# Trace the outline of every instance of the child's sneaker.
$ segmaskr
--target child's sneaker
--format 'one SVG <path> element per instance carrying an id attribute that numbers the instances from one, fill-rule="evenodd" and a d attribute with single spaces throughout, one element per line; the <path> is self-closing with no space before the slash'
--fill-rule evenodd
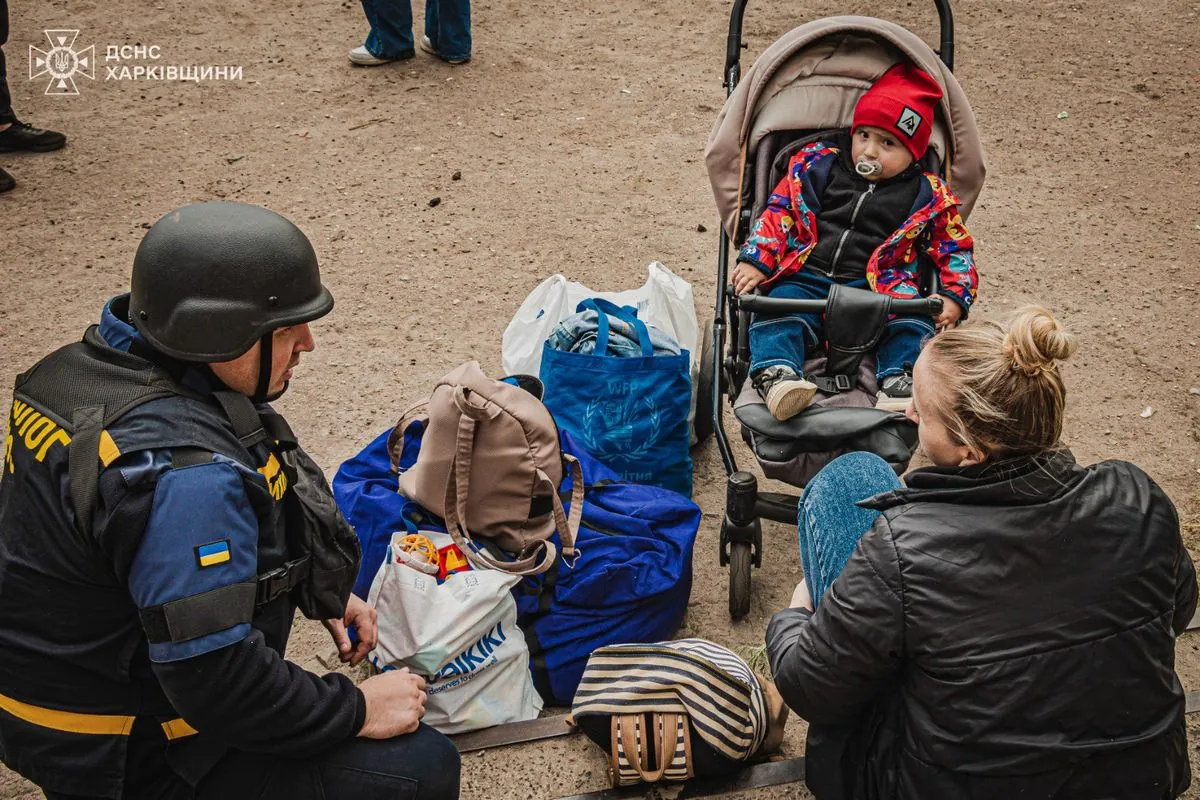
<path id="1" fill-rule="evenodd" d="M 911 375 L 906 373 L 886 377 L 882 380 L 875 407 L 880 410 L 904 412 L 911 402 L 913 380 Z"/>
<path id="2" fill-rule="evenodd" d="M 808 407 L 818 389 L 816 385 L 802 378 L 789 368 L 784 366 L 774 366 L 765 369 L 754 377 L 754 384 L 764 399 L 770 413 L 779 421 L 785 421 L 795 416 Z"/>

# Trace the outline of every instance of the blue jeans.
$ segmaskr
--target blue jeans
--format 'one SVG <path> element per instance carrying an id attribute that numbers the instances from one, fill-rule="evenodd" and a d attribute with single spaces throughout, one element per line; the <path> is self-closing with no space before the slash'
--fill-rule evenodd
<path id="1" fill-rule="evenodd" d="M 836 458 L 824 467 L 808 484 L 801 497 L 799 507 L 799 547 L 803 571 L 815 609 L 852 554 L 861 536 L 869 530 L 879 516 L 879 512 L 857 506 L 857 502 L 903 486 L 893 470 L 880 456 L 866 452 L 854 452 Z"/>
<path id="2" fill-rule="evenodd" d="M 413 21 L 410 0 L 361 0 L 371 30 L 363 46 L 377 58 L 408 58 L 414 54 Z M 470 58 L 472 48 L 469 0 L 426 0 L 425 13 L 425 34 L 442 57 L 453 60 Z"/>
<path id="3" fill-rule="evenodd" d="M 750 375 L 754 375 L 770 366 L 784 365 L 802 376 L 804 361 L 820 344 L 824 336 L 823 316 L 819 314 L 792 314 L 774 315 L 761 313 L 754 315 L 749 330 L 751 361 Z M 922 341 L 936 332 L 931 317 L 915 315 L 895 315 L 888 322 L 876 350 L 876 374 L 878 379 L 911 371 L 919 355 Z M 783 278 L 769 288 L 768 296 L 789 299 L 826 299 L 833 282 L 830 278 L 814 273 L 801 271 Z M 862 279 L 844 284 L 854 288 L 868 289 L 866 280 Z"/>

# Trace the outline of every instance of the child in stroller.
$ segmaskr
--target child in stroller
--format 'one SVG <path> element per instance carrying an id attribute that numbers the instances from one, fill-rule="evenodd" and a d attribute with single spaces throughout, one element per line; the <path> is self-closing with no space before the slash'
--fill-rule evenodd
<path id="1" fill-rule="evenodd" d="M 966 318 L 978 290 L 972 242 L 958 211 L 959 200 L 938 175 L 920 166 L 929 143 L 936 104 L 943 95 L 937 80 L 911 64 L 898 63 L 881 76 L 856 104 L 852 127 L 831 141 L 814 141 L 796 152 L 741 249 L 731 278 L 738 295 L 761 286 L 772 298 L 824 299 L 834 283 L 866 288 L 904 299 L 919 297 L 918 264 L 922 256 L 931 259 L 937 270 L 937 293 L 948 299 L 939 316 L 893 315 L 876 349 L 876 373 L 881 389 L 876 408 L 901 411 L 911 399 L 911 372 L 923 339 Z M 823 339 L 820 314 L 759 312 L 750 326 L 751 378 L 774 418 L 784 421 L 804 411 L 819 388 L 802 373 L 805 359 Z"/>

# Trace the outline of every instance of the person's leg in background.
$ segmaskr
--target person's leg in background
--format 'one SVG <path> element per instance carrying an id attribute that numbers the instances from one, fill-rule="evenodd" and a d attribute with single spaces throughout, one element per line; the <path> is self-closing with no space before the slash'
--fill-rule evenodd
<path id="1" fill-rule="evenodd" d="M 460 755 L 449 739 L 423 723 L 416 732 L 384 740 L 357 738 L 345 742 L 324 753 L 302 761 L 239 751 L 232 752 L 221 761 L 196 789 L 196 800 L 226 800 L 237 797 L 253 797 L 262 800 L 455 800 L 459 797 Z"/>
<path id="2" fill-rule="evenodd" d="M 18 120 L 12 107 L 11 93 L 7 82 L 6 63 L 3 47 L 7 44 L 9 33 L 9 17 L 7 0 L 0 0 L 0 153 L 23 151 L 38 152 L 47 152 L 62 148 L 66 142 L 66 138 L 62 133 L 36 128 Z M 15 182 L 9 174 L 0 168 L 0 193 L 15 187 Z"/>
<path id="3" fill-rule="evenodd" d="M 349 57 L 353 63 L 366 66 L 371 66 L 413 58 L 415 54 L 412 30 L 412 12 L 410 0 L 360 0 L 371 29 L 363 45 L 350 51 Z"/>
<path id="4" fill-rule="evenodd" d="M 916 315 L 898 315 L 891 318 L 876 350 L 877 367 L 876 372 L 881 392 L 876 407 L 883 410 L 902 411 L 911 400 L 912 388 L 912 372 L 924 341 L 935 334 L 936 330 L 931 317 Z"/>
<path id="5" fill-rule="evenodd" d="M 857 506 L 857 502 L 873 496 L 903 486 L 894 470 L 880 456 L 866 452 L 854 452 L 836 458 L 824 467 L 807 485 L 799 502 L 799 546 L 803 572 L 815 609 L 853 552 L 861 536 L 869 530 L 879 516 L 879 512 Z"/>
<path id="6" fill-rule="evenodd" d="M 7 0 L 0 0 L 0 130 L 5 129 L 17 120 L 12 108 L 11 95 L 6 78 L 6 63 L 3 48 L 7 43 L 9 32 L 9 22 Z"/>
<path id="7" fill-rule="evenodd" d="M 801 412 L 811 401 L 817 389 L 816 385 L 804 379 L 803 367 L 807 355 L 819 345 L 823 334 L 822 314 L 780 314 L 758 313 L 753 316 L 748 332 L 751 356 L 750 377 L 776 418 L 783 421 Z M 831 282 L 822 276 L 802 272 L 784 278 L 767 288 L 766 296 L 783 299 L 826 299 Z"/>
<path id="8" fill-rule="evenodd" d="M 425 13 L 425 37 L 421 48 L 452 64 L 463 64 L 471 58 L 472 42 L 470 18 L 470 0 L 426 0 Z"/>
<path id="9" fill-rule="evenodd" d="M 6 66 L 3 48 L 7 41 L 9 30 L 7 0 L 0 0 L 0 131 L 7 129 L 15 120 L 11 104 L 11 96 L 6 79 Z M 15 187 L 15 179 L 0 167 L 0 193 L 5 192 Z"/>

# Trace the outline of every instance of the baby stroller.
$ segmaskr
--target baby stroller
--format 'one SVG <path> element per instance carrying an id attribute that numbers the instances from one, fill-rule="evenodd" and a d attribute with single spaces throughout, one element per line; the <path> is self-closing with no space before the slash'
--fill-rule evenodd
<path id="1" fill-rule="evenodd" d="M 936 54 L 922 39 L 895 23 L 867 17 L 845 16 L 815 20 L 793 30 L 763 52 L 740 83 L 741 26 L 746 0 L 735 0 L 729 27 L 725 72 L 727 99 L 710 136 L 704 157 L 722 221 L 715 312 L 710 334 L 710 360 L 701 389 L 728 477 L 726 508 L 720 534 L 720 564 L 730 568 L 729 607 L 733 619 L 747 615 L 750 604 L 751 566 L 761 566 L 762 545 L 761 518 L 796 525 L 798 496 L 758 491 L 757 475 L 739 469 L 723 426 L 721 398 L 726 396 L 764 476 L 802 488 L 823 465 L 842 453 L 860 450 L 875 452 L 903 473 L 917 445 L 916 427 L 903 414 L 874 409 L 877 390 L 872 352 L 890 312 L 936 315 L 941 309 L 933 264 L 920 265 L 922 299 L 898 300 L 869 291 L 835 286 L 828 300 L 787 300 L 751 294 L 736 297 L 728 283 L 730 246 L 739 247 L 798 148 L 850 125 L 858 97 L 893 64 L 906 58 L 937 79 L 943 90 L 924 167 L 943 176 L 961 200 L 960 212 L 965 220 L 981 190 L 986 170 L 973 112 L 953 73 L 953 22 L 948 0 L 935 0 L 941 23 L 940 51 Z M 827 353 L 805 364 L 805 375 L 821 388 L 809 409 L 785 422 L 776 421 L 748 379 L 750 360 L 748 329 L 752 312 L 769 310 L 826 314 Z"/>

